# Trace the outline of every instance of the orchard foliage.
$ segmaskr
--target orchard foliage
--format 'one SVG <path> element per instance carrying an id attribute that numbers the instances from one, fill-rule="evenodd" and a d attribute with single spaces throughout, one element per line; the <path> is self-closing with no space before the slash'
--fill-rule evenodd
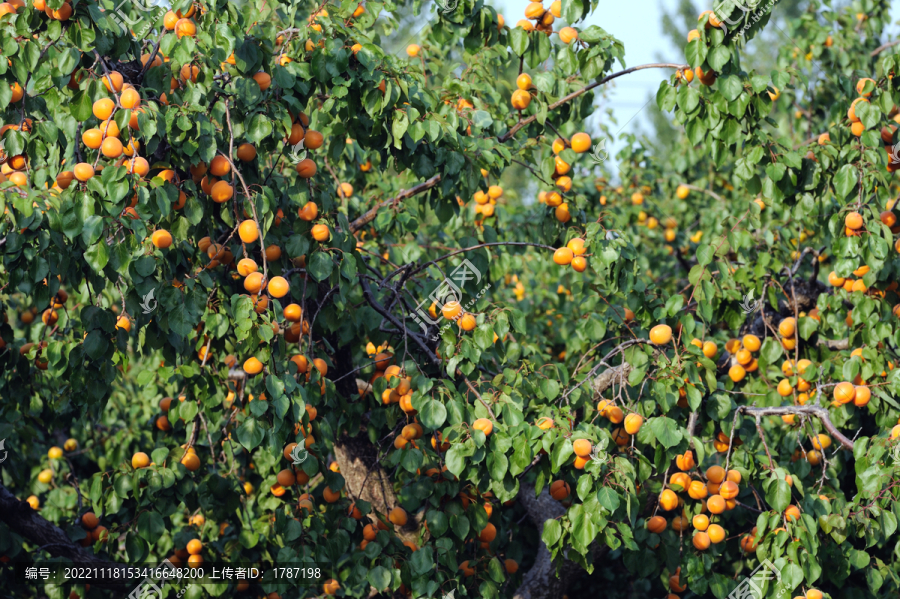
<path id="1" fill-rule="evenodd" d="M 666 156 L 655 156 L 634 138 L 607 171 L 585 124 L 599 86 L 627 73 L 622 43 L 598 26 L 580 26 L 596 2 L 530 3 L 516 24 L 475 0 L 427 15 L 407 46 L 403 17 L 420 3 L 174 2 L 170 11 L 142 12 L 126 3 L 127 29 L 110 1 L 0 3 L 0 209 L 0 397 L 0 435 L 9 453 L 0 482 L 0 555 L 9 562 L 43 555 L 98 562 L 320 564 L 326 580 L 315 583 L 193 585 L 187 596 L 524 596 L 727 596 L 766 559 L 781 574 L 764 585 L 767 596 L 889 597 L 898 593 L 900 358 L 896 184 L 900 53 L 883 37 L 888 6 L 868 0 L 827 12 L 817 0 L 787 27 L 776 71 L 744 71 L 740 53 L 778 8 L 700 14 L 682 61 L 635 67 L 669 69 L 655 99 L 685 134 Z M 118 596 L 119 589 L 68 584 L 23 586 L 24 596 Z M 454 302 L 441 293 L 449 277 L 462 287 Z M 54 524 L 72 543 L 48 542 Z"/>

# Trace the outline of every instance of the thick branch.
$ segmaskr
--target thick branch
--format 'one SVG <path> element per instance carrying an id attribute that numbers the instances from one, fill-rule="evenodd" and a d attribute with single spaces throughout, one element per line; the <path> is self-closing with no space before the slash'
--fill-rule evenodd
<path id="1" fill-rule="evenodd" d="M 830 416 L 827 409 L 820 406 L 805 405 L 801 406 L 763 407 L 756 407 L 742 406 L 738 408 L 738 412 L 748 414 L 758 418 L 764 416 L 779 416 L 795 414 L 802 414 L 812 416 L 819 418 L 826 430 L 847 449 L 852 451 L 854 447 L 854 443 L 840 432 L 830 419 Z"/>
<path id="2" fill-rule="evenodd" d="M 817 340 L 817 345 L 822 345 L 832 350 L 845 350 L 849 349 L 849 338 L 835 340 L 821 339 L 821 338 Z"/>
<path id="3" fill-rule="evenodd" d="M 436 364 L 440 363 L 433 350 L 428 347 L 420 336 L 409 331 L 399 319 L 381 305 L 376 299 L 368 283 L 364 277 L 360 277 L 361 284 L 365 299 L 377 312 L 386 318 L 408 337 L 412 338 L 423 351 L 430 361 Z"/>
<path id="4" fill-rule="evenodd" d="M 441 180 L 441 175 L 438 174 L 424 182 L 417 185 L 407 190 L 400 191 L 396 197 L 382 202 L 377 205 L 353 221 L 350 225 L 350 232 L 354 233 L 375 219 L 379 210 L 384 207 L 395 204 L 417 194 L 430 189 L 437 185 Z"/>
<path id="5" fill-rule="evenodd" d="M 592 83 L 564 97 L 549 105 L 548 110 L 551 111 L 595 88 L 621 76 L 641 70 L 653 68 L 670 68 L 679 69 L 688 68 L 690 65 L 669 63 L 652 63 L 650 64 L 640 65 L 626 69 L 610 75 Z M 537 115 L 533 115 L 519 121 L 506 133 L 498 137 L 498 141 L 502 143 L 507 141 L 511 138 L 521 129 L 536 120 Z"/>
<path id="6" fill-rule="evenodd" d="M 718 194 L 708 189 L 685 183 L 682 183 L 683 186 L 691 190 L 697 191 L 706 194 L 720 202 L 725 203 L 725 199 Z"/>
<path id="7" fill-rule="evenodd" d="M 35 512 L 27 502 L 21 501 L 4 486 L 0 483 L 0 521 L 4 522 L 11 530 L 55 557 L 64 558 L 76 563 L 112 569 L 124 567 L 119 564 L 108 562 L 99 558 L 71 541 L 64 531 Z M 123 576 L 118 578 L 112 576 L 107 583 L 97 582 L 97 586 L 112 587 L 124 587 L 128 585 Z"/>
<path id="8" fill-rule="evenodd" d="M 894 40 L 896 41 L 889 42 L 882 45 L 877 48 L 870 53 L 870 57 L 875 57 L 883 51 L 898 44 L 900 44 L 900 40 Z"/>

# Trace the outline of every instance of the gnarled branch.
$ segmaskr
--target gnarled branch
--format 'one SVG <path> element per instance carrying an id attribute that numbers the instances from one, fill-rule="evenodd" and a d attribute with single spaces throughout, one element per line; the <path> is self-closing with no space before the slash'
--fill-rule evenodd
<path id="1" fill-rule="evenodd" d="M 439 174 L 409 189 L 400 191 L 394 198 L 381 202 L 353 221 L 350 225 L 350 232 L 354 233 L 375 219 L 379 210 L 384 207 L 396 204 L 403 200 L 434 187 L 441 181 L 441 175 Z"/>
<path id="2" fill-rule="evenodd" d="M 779 416 L 798 414 L 813 416 L 819 418 L 825 428 L 834 438 L 840 442 L 843 447 L 852 451 L 854 447 L 854 442 L 840 432 L 831 420 L 827 409 L 821 406 L 805 405 L 801 406 L 761 407 L 740 406 L 737 410 L 740 413 L 744 413 L 757 418 L 770 415 Z"/>

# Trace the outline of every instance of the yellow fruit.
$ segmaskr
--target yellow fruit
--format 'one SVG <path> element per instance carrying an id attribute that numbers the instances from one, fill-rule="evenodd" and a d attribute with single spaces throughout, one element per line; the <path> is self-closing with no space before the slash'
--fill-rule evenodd
<path id="1" fill-rule="evenodd" d="M 672 330 L 670 326 L 663 324 L 653 326 L 649 334 L 650 342 L 656 345 L 664 345 L 669 343 L 672 338 Z"/>

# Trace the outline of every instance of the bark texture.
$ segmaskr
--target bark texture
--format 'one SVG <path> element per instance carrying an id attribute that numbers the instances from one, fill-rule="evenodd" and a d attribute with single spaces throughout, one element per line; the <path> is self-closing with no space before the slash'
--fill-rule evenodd
<path id="1" fill-rule="evenodd" d="M 54 556 L 64 558 L 76 563 L 87 564 L 98 567 L 109 568 L 124 567 L 120 564 L 106 561 L 71 541 L 63 530 L 45 519 L 26 502 L 20 500 L 4 486 L 0 483 L 0 520 L 14 532 Z M 135 586 L 134 582 L 117 582 L 113 579 L 94 584 L 107 588 L 126 588 Z"/>
<path id="2" fill-rule="evenodd" d="M 514 594 L 513 599 L 561 599 L 575 578 L 584 572 L 581 566 L 570 560 L 564 559 L 559 567 L 558 573 L 553 563 L 550 552 L 545 543 L 541 541 L 534 564 L 524 576 L 521 584 Z M 542 535 L 545 521 L 565 515 L 566 509 L 550 496 L 547 488 L 544 488 L 539 496 L 535 497 L 534 485 L 522 485 L 517 498 L 526 510 L 529 518 Z M 599 554 L 606 552 L 606 548 L 594 543 L 591 547 L 592 558 L 596 560 Z"/>

